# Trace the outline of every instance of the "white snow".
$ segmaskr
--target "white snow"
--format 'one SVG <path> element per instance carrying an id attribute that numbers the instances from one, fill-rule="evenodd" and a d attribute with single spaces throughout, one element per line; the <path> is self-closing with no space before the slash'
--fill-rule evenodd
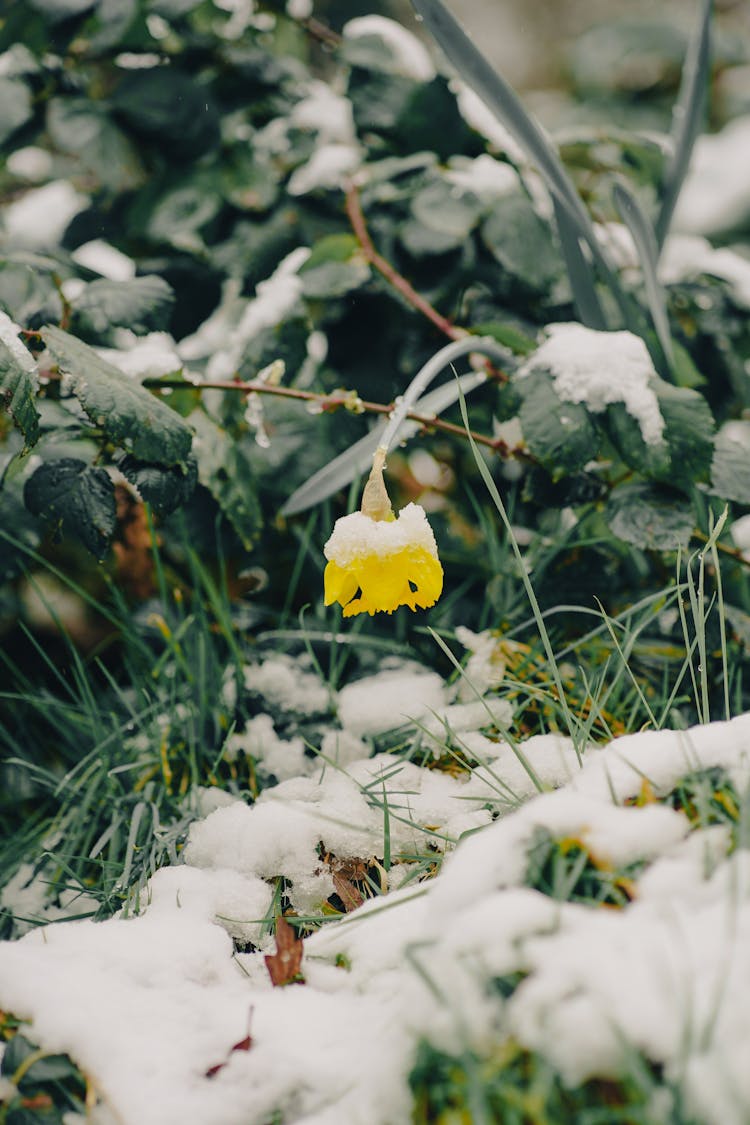
<path id="1" fill-rule="evenodd" d="M 727 247 L 714 249 L 708 240 L 700 236 L 674 234 L 667 239 L 659 268 L 661 280 L 667 284 L 696 278 L 703 274 L 715 277 L 726 282 L 734 301 L 744 309 L 750 309 L 750 259 Z"/>
<path id="2" fill-rule="evenodd" d="M 0 235 L 0 243 L 7 248 L 31 250 L 44 250 L 56 247 L 72 218 L 87 206 L 89 198 L 76 190 L 68 180 L 57 180 L 40 187 L 31 189 L 18 199 L 6 205 L 2 214 L 3 231 Z"/>
<path id="3" fill-rule="evenodd" d="M 494 791 L 475 773 L 452 777 L 386 754 L 334 768 L 320 759 L 318 776 L 292 779 L 265 791 L 253 807 L 235 800 L 192 825 L 183 864 L 156 873 L 138 917 L 100 922 L 61 922 L 0 945 L 0 1007 L 33 1020 L 30 1033 L 46 1050 L 71 1052 L 122 1125 L 263 1125 L 277 1111 L 290 1123 L 389 1125 L 410 1119 L 409 1072 L 421 1037 L 447 1052 L 487 1051 L 507 1035 L 548 1057 L 567 1083 L 623 1074 L 635 1052 L 663 1070 L 690 1112 L 709 1125 L 745 1125 L 750 1111 L 750 1078 L 746 1065 L 750 979 L 750 861 L 743 850 L 732 852 L 725 827 L 692 828 L 683 814 L 660 804 L 622 805 L 640 793 L 647 776 L 657 794 L 666 792 L 690 770 L 725 766 L 742 792 L 748 780 L 750 714 L 721 724 L 627 736 L 584 754 L 581 769 L 567 740 L 548 734 L 521 744 L 545 785 L 560 784 L 490 822 Z M 272 989 L 261 955 L 272 946 L 269 931 L 274 881 L 282 875 L 297 911 L 314 910 L 335 890 L 330 859 L 380 862 L 382 888 L 393 888 L 304 940 L 304 984 Z M 596 868 L 630 870 L 631 904 L 616 910 L 558 901 L 525 885 L 529 851 L 542 832 L 585 848 Z M 441 872 L 427 883 L 414 882 L 414 856 L 439 856 L 449 850 Z M 473 730 L 463 736 L 494 746 L 492 767 L 506 780 L 512 749 Z M 506 1002 L 489 985 L 495 977 L 518 973 L 525 977 Z M 261 951 L 234 954 L 230 936 Z M 387 806 L 391 867 L 384 864 Z M 656 1091 L 670 1121 L 669 1090 Z M 250 1048 L 233 1050 L 250 1032 Z"/>
<path id="4" fill-rule="evenodd" d="M 340 722 L 345 731 L 359 737 L 383 733 L 402 725 L 409 720 L 416 720 L 443 709 L 446 701 L 444 685 L 440 675 L 403 664 L 349 684 L 340 691 L 338 697 L 338 713 Z"/>
<path id="5" fill-rule="evenodd" d="M 639 424 L 644 443 L 657 446 L 662 440 L 664 424 L 656 395 L 650 384 L 657 377 L 645 344 L 641 338 L 627 331 L 611 332 L 596 331 L 576 323 L 550 324 L 546 329 L 547 338 L 516 373 L 523 378 L 533 370 L 548 369 L 553 374 L 555 390 L 562 401 L 585 403 L 592 412 L 603 412 L 611 403 L 622 402 L 628 412 Z"/>
<path id="6" fill-rule="evenodd" d="M 177 347 L 172 336 L 164 332 L 153 332 L 140 337 L 126 329 L 118 331 L 118 343 L 125 345 L 117 348 L 96 348 L 97 353 L 104 359 L 134 379 L 156 378 L 177 373 L 182 369 L 182 361 L 177 351 Z"/>
<path id="7" fill-rule="evenodd" d="M 71 257 L 79 264 L 98 273 L 111 280 L 122 281 L 129 280 L 135 277 L 136 270 L 135 261 L 102 239 L 96 239 L 84 243 L 71 253 Z"/>
<path id="8" fill-rule="evenodd" d="M 525 167 L 527 159 L 524 149 L 518 144 L 513 136 L 479 97 L 472 88 L 457 77 L 451 81 L 450 86 L 456 97 L 459 111 L 466 122 L 470 127 L 483 136 L 498 150 L 505 153 L 513 162 Z"/>
<path id="9" fill-rule="evenodd" d="M 702 135 L 696 141 L 689 171 L 676 204 L 673 223 L 675 230 L 704 235 L 718 234 L 741 224 L 750 214 L 750 114 L 733 120 L 718 133 Z"/>
<path id="10" fill-rule="evenodd" d="M 4 311 L 0 310 L 0 340 L 10 352 L 21 368 L 31 377 L 33 388 L 37 388 L 37 370 L 34 358 L 19 338 L 22 329 Z"/>
<path id="11" fill-rule="evenodd" d="M 260 663 L 244 665 L 243 674 L 245 689 L 261 696 L 270 704 L 285 711 L 303 715 L 312 715 L 327 712 L 331 702 L 329 689 L 317 674 L 304 667 L 299 660 L 281 654 L 269 657 Z"/>
<path id="12" fill-rule="evenodd" d="M 298 128 L 316 131 L 319 141 L 353 144 L 356 138 L 352 104 L 349 98 L 336 92 L 329 83 L 314 80 L 310 82 L 306 96 L 293 106 L 290 116 L 291 122 Z"/>
<path id="13" fill-rule="evenodd" d="M 345 24 L 342 31 L 344 38 L 353 40 L 365 37 L 379 37 L 389 49 L 392 63 L 396 72 L 426 83 L 435 77 L 435 68 L 429 53 L 420 40 L 396 21 L 374 14 L 353 19 Z"/>
<path id="14" fill-rule="evenodd" d="M 287 187 L 288 193 L 294 196 L 303 195 L 318 189 L 341 189 L 347 176 L 351 175 L 357 168 L 362 160 L 363 152 L 359 145 L 350 143 L 327 143 L 319 146 L 306 163 L 295 169 L 290 178 Z"/>
<path id="15" fill-rule="evenodd" d="M 514 167 L 485 153 L 473 158 L 457 156 L 450 161 L 450 165 L 444 174 L 446 179 L 461 192 L 472 192 L 481 198 L 489 200 L 519 191 L 521 187 L 520 177 Z"/>
<path id="16" fill-rule="evenodd" d="M 309 247 L 298 247 L 281 261 L 269 278 L 257 284 L 254 298 L 241 297 L 241 281 L 231 278 L 225 282 L 220 304 L 196 332 L 180 341 L 178 351 L 184 361 L 208 360 L 206 374 L 209 379 L 228 379 L 235 374 L 248 343 L 260 332 L 267 328 L 276 326 L 289 314 L 302 293 L 302 282 L 297 273 L 310 254 Z"/>
<path id="17" fill-rule="evenodd" d="M 6 167 L 11 175 L 33 182 L 40 182 L 48 179 L 52 171 L 53 163 L 52 156 L 48 151 L 37 146 L 25 146 L 14 151 L 7 156 Z"/>
<path id="18" fill-rule="evenodd" d="M 409 503 L 399 513 L 395 521 L 374 520 L 360 512 L 354 512 L 337 520 L 332 533 L 324 547 L 325 557 L 343 567 L 350 565 L 355 559 L 365 556 L 385 557 L 413 547 L 421 548 L 437 559 L 437 545 L 423 508 L 417 504 Z"/>

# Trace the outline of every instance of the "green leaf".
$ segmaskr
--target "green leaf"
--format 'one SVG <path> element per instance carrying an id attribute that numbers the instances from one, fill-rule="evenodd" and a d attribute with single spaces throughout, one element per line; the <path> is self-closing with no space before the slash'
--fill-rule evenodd
<path id="1" fill-rule="evenodd" d="M 43 463 L 27 481 L 24 490 L 25 503 L 31 512 L 56 524 L 58 533 L 69 532 L 79 539 L 88 550 L 98 558 L 103 557 L 116 526 L 116 508 L 113 483 L 106 470 L 92 467 L 75 458 L 64 458 Z"/>
<path id="2" fill-rule="evenodd" d="M 146 233 L 154 241 L 167 243 L 179 249 L 195 252 L 203 250 L 203 241 L 200 235 L 201 229 L 217 216 L 222 206 L 222 199 L 217 185 L 211 178 L 197 177 L 193 180 L 164 193 L 158 200 L 147 222 Z"/>
<path id="3" fill-rule="evenodd" d="M 137 490 L 144 501 L 149 504 L 157 515 L 162 516 L 168 515 L 186 503 L 194 492 L 198 476 L 196 460 L 192 457 L 182 466 L 166 466 L 140 461 L 129 455 L 120 461 L 118 467 L 123 474 Z"/>
<path id="4" fill-rule="evenodd" d="M 691 41 L 684 67 L 679 97 L 673 109 L 673 124 L 671 132 L 672 155 L 664 174 L 660 210 L 656 223 L 656 238 L 660 249 L 668 233 L 675 205 L 687 172 L 695 141 L 703 125 L 710 77 L 711 26 L 713 11 L 713 0 L 703 0 L 701 18 Z"/>
<path id="5" fill-rule="evenodd" d="M 489 251 L 513 281 L 539 294 L 547 291 L 562 272 L 562 264 L 549 227 L 538 216 L 529 200 L 520 193 L 505 196 L 497 200 L 491 213 L 481 226 L 482 238 Z"/>
<path id="6" fill-rule="evenodd" d="M 619 538 L 639 548 L 658 550 L 673 550 L 687 547 L 694 527 L 694 518 L 690 503 L 680 494 L 662 487 L 638 483 L 622 486 L 614 491 L 605 511 L 605 519 L 613 533 Z"/>
<path id="7" fill-rule="evenodd" d="M 47 108 L 47 129 L 54 145 L 62 151 L 77 156 L 83 168 L 92 174 L 105 189 L 117 193 L 138 187 L 144 179 L 144 171 L 135 148 L 130 140 L 97 103 L 83 97 L 57 97 L 50 101 Z"/>
<path id="8" fill-rule="evenodd" d="M 657 480 L 688 488 L 698 481 L 707 481 L 713 453 L 714 420 L 709 406 L 701 394 L 688 388 L 673 386 L 661 380 L 654 380 L 652 384 L 664 422 L 664 441 L 658 445 L 644 444 L 638 422 L 625 409 L 623 404 L 617 403 L 607 408 L 607 427 L 626 464 Z"/>
<path id="9" fill-rule="evenodd" d="M 580 469 L 592 459 L 599 445 L 599 432 L 585 405 L 561 401 L 555 390 L 551 376 L 543 372 L 532 372 L 515 382 L 522 397 L 522 404 L 519 414 L 523 435 L 530 450 L 555 480 Z"/>
<path id="10" fill-rule="evenodd" d="M 750 501 L 750 421 L 733 421 L 728 427 L 722 428 L 716 436 L 711 471 L 711 489 L 724 499 L 746 504 Z"/>
<path id="11" fill-rule="evenodd" d="M 170 66 L 158 66 L 153 68 L 126 72 L 110 99 L 114 111 L 137 132 L 159 143 L 179 157 L 192 158 L 216 148 L 220 142 L 220 118 L 211 93 L 192 76 Z"/>
<path id="12" fill-rule="evenodd" d="M 103 430 L 108 439 L 140 459 L 166 465 L 174 465 L 184 461 L 190 452 L 192 437 L 190 429 L 178 414 L 115 367 L 99 357 L 93 349 L 59 328 L 48 326 L 42 330 L 43 338 L 62 371 L 69 376 L 71 389 L 92 422 Z"/>
<path id="13" fill-rule="evenodd" d="M 190 416 L 196 433 L 194 452 L 198 465 L 198 480 L 212 495 L 246 549 L 251 549 L 262 525 L 262 515 L 257 496 L 253 468 L 249 457 L 240 444 L 223 430 L 200 409 Z"/>
<path id="14" fill-rule="evenodd" d="M 339 297 L 360 287 L 370 278 L 370 268 L 363 256 L 357 240 L 350 234 L 336 234 L 325 237 L 317 242 L 313 248 L 310 256 L 299 271 L 304 295 L 309 298 Z"/>
<path id="15" fill-rule="evenodd" d="M 32 115 L 32 104 L 30 91 L 24 82 L 2 77 L 0 81 L 0 145 L 4 143 L 14 132 L 28 121 Z"/>
<path id="16" fill-rule="evenodd" d="M 38 388 L 38 381 L 35 363 L 31 355 L 17 339 L 11 347 L 0 338 L 0 407 L 7 411 L 23 435 L 26 449 L 34 445 L 39 438 L 39 414 L 36 408 L 36 396 Z M 0 322 L 4 317 L 0 313 Z"/>
<path id="17" fill-rule="evenodd" d="M 485 208 L 485 204 L 472 192 L 458 191 L 455 186 L 440 176 L 429 183 L 414 196 L 411 205 L 411 211 L 414 218 L 428 228 L 455 239 L 457 246 L 465 240 L 476 225 Z"/>
<path id="18" fill-rule="evenodd" d="M 32 258 L 30 262 L 6 259 L 0 262 L 0 309 L 5 311 L 16 323 L 32 328 L 50 320 L 58 320 L 62 315 L 62 303 L 51 276 L 42 269 Z"/>
<path id="19" fill-rule="evenodd" d="M 81 294 L 73 303 L 76 327 L 88 334 L 98 337 L 106 335 L 112 327 L 127 327 L 137 335 L 152 331 L 165 330 L 168 326 L 174 300 L 173 291 L 164 279 L 155 274 L 122 281 L 96 280 L 88 284 Z"/>

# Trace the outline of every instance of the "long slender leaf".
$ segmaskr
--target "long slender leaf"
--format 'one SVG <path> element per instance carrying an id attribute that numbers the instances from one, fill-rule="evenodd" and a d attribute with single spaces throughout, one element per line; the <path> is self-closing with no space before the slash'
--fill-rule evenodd
<path id="1" fill-rule="evenodd" d="M 380 443 L 388 423 L 386 419 L 380 422 L 362 438 L 325 465 L 292 494 L 281 509 L 281 516 L 293 515 L 305 511 L 347 485 L 357 476 L 369 470 L 375 450 Z M 429 416 L 437 416 L 457 400 L 459 393 L 456 380 L 452 380 L 416 401 L 413 412 Z M 461 377 L 458 382 L 466 395 L 487 380 L 483 372 L 471 372 Z M 399 428 L 397 439 L 403 442 L 414 436 L 420 428 L 420 424 L 407 418 Z"/>
<path id="2" fill-rule="evenodd" d="M 703 0 L 702 14 L 684 64 L 680 92 L 674 109 L 671 136 L 673 146 L 671 158 L 664 173 L 660 211 L 655 226 L 657 246 L 661 249 L 669 229 L 674 210 L 689 164 L 695 140 L 703 124 L 710 71 L 711 27 L 713 11 L 713 0 Z"/>
<path id="3" fill-rule="evenodd" d="M 588 327 L 597 330 L 604 330 L 608 327 L 593 281 L 593 272 L 582 251 L 579 234 L 566 209 L 562 206 L 557 197 L 552 197 L 563 256 L 565 262 L 577 313 L 582 323 Z"/>
<path id="4" fill-rule="evenodd" d="M 615 204 L 633 239 L 640 263 L 648 306 L 660 346 L 669 369 L 674 371 L 674 354 L 668 318 L 665 292 L 657 276 L 658 248 L 654 231 L 650 221 L 637 198 L 624 183 L 618 182 L 614 184 L 613 193 Z"/>
<path id="5" fill-rule="evenodd" d="M 551 194 L 566 211 L 579 237 L 587 243 L 594 259 L 613 294 L 627 323 L 629 319 L 629 302 L 619 280 L 597 238 L 590 218 L 559 156 L 537 121 L 527 112 L 515 91 L 493 67 L 472 42 L 462 26 L 440 0 L 412 0 L 412 6 L 461 77 L 504 125 L 537 167 Z"/>

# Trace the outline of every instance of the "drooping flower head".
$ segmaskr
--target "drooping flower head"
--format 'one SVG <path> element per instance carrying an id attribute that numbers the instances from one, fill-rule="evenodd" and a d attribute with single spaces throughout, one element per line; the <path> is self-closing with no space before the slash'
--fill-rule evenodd
<path id="1" fill-rule="evenodd" d="M 435 604 L 442 590 L 443 574 L 433 533 L 422 506 L 410 503 L 394 517 L 383 481 L 385 450 L 380 446 L 374 458 L 373 469 L 364 492 L 361 510 L 337 520 L 332 534 L 324 548 L 327 564 L 324 577 L 326 606 L 339 601 L 345 618 L 360 613 L 391 612 L 403 604 L 413 611 L 418 607 L 427 608 Z"/>

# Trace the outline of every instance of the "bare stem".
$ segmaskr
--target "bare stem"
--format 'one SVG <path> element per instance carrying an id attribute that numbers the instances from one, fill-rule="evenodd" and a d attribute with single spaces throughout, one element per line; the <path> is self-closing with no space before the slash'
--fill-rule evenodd
<path id="1" fill-rule="evenodd" d="M 210 389 L 232 391 L 248 394 L 265 394 L 295 400 L 314 403 L 320 406 L 322 412 L 330 412 L 342 408 L 351 410 L 354 402 L 357 413 L 370 413 L 384 415 L 392 415 L 395 403 L 386 404 L 362 400 L 347 393 L 324 394 L 291 387 L 275 386 L 260 382 L 243 382 L 231 380 L 210 380 L 192 384 L 179 379 L 167 379 L 155 377 L 143 379 L 143 385 L 150 388 Z M 416 422 L 428 430 L 433 430 L 467 438 L 467 432 L 464 426 L 448 422 L 435 416 L 428 416 L 408 409 L 404 417 Z M 527 459 L 527 455 L 519 448 L 511 449 L 505 441 L 471 431 L 471 436 L 477 444 L 491 449 L 503 459 L 517 458 Z"/>
<path id="2" fill-rule="evenodd" d="M 467 335 L 466 330 L 455 326 L 418 293 L 409 282 L 383 257 L 376 250 L 368 232 L 361 206 L 358 188 L 351 180 L 346 189 L 346 211 L 355 235 L 367 260 L 404 298 L 409 304 L 426 317 L 443 333 L 451 339 L 458 340 Z"/>

